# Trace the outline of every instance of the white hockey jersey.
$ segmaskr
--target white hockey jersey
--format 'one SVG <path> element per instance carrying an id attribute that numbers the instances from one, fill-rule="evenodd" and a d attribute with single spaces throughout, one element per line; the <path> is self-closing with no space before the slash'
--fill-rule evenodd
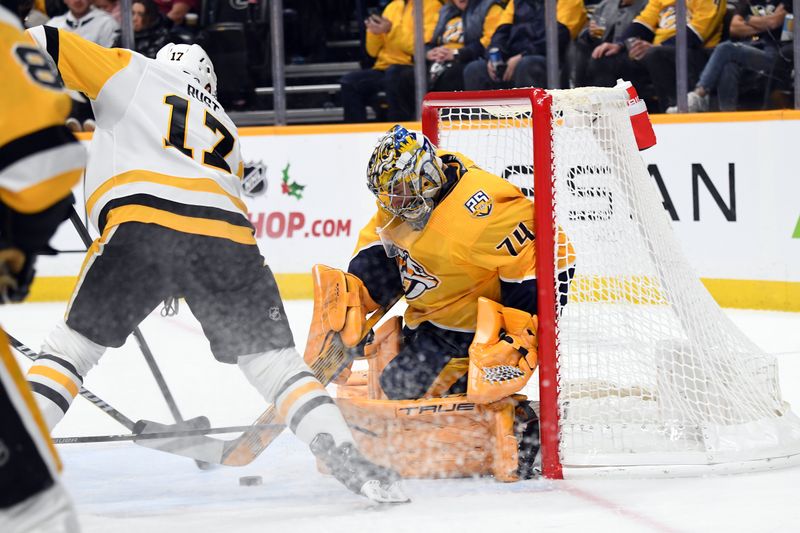
<path id="1" fill-rule="evenodd" d="M 247 208 L 241 198 L 241 178 L 243 167 L 237 130 L 219 103 L 192 78 L 173 66 L 161 63 L 125 49 L 104 48 L 71 33 L 44 26 L 28 30 L 41 47 L 52 57 L 67 87 L 85 93 L 92 101 L 97 127 L 90 146 L 85 182 L 87 211 L 94 225 L 102 233 L 119 224 L 127 222 L 153 223 L 179 231 L 222 238 L 244 244 L 255 244 L 252 227 L 247 217 Z"/>

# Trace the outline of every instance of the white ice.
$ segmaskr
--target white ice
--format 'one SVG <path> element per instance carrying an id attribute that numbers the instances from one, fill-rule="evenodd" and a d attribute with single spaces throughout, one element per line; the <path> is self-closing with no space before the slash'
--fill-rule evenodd
<path id="1" fill-rule="evenodd" d="M 126 443 L 67 445 L 58 446 L 65 466 L 64 481 L 75 502 L 84 531 L 100 533 L 309 532 L 420 532 L 612 531 L 616 533 L 646 531 L 800 532 L 800 508 L 795 491 L 800 483 L 800 467 L 754 474 L 700 478 L 560 481 L 538 480 L 504 484 L 488 479 L 406 481 L 413 503 L 399 506 L 376 506 L 346 491 L 334 479 L 318 474 L 309 451 L 290 434 L 285 433 L 252 464 L 239 468 L 219 467 L 210 471 L 199 471 L 192 461 Z M 161 318 L 156 312 L 141 325 L 185 418 L 206 414 L 214 425 L 249 424 L 264 407 L 263 401 L 246 383 L 236 367 L 214 362 L 198 324 L 185 307 L 176 318 Z M 109 351 L 84 385 L 130 418 L 173 421 L 133 340 L 120 349 Z M 729 310 L 728 314 L 759 346 L 778 356 L 784 399 L 800 409 L 800 314 Z M 0 324 L 14 335 L 36 349 L 49 329 L 64 312 L 64 304 L 25 304 L 0 307 Z M 54 434 L 60 436 L 127 433 L 125 429 L 80 397 Z M 308 301 L 288 301 L 287 308 L 299 346 L 303 346 L 312 307 Z M 237 480 L 244 475 L 262 475 L 264 485 L 244 487 Z"/>

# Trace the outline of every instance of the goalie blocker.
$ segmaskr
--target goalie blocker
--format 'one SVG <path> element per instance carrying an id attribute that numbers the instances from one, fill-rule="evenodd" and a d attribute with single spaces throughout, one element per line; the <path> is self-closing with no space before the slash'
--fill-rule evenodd
<path id="1" fill-rule="evenodd" d="M 467 358 L 452 358 L 421 400 L 387 400 L 378 380 L 381 372 L 401 349 L 401 318 L 392 318 L 375 331 L 373 340 L 361 352 L 369 361 L 369 371 L 351 373 L 348 367 L 340 375 L 337 403 L 354 432 L 358 446 L 371 461 L 395 470 L 404 477 L 456 477 L 491 475 L 504 482 L 535 476 L 534 462 L 539 448 L 538 421 L 532 404 L 525 396 L 515 395 L 529 380 L 536 366 L 536 318 L 523 311 L 506 307 L 482 297 L 478 303 L 478 327 Z M 314 268 L 315 292 L 314 314 L 305 356 L 308 363 L 335 337 L 347 348 L 356 350 L 359 337 L 351 333 L 362 330 L 365 315 L 376 306 L 357 276 L 317 264 Z M 435 399 L 468 371 L 468 394 Z"/>

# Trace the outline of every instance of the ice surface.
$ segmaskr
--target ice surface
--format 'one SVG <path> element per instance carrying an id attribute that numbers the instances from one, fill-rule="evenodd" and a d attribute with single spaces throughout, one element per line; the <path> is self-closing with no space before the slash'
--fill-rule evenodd
<path id="1" fill-rule="evenodd" d="M 627 532 L 653 531 L 800 532 L 800 512 L 796 492 L 800 479 L 800 468 L 753 474 L 706 478 L 560 481 L 538 480 L 504 484 L 488 479 L 406 481 L 413 503 L 399 506 L 377 506 L 344 490 L 334 479 L 318 474 L 309 451 L 289 433 L 284 434 L 250 466 L 199 471 L 192 461 L 126 443 L 59 446 L 65 466 L 64 481 L 77 506 L 84 531 L 101 533 L 308 532 L 445 532 L 602 531 Z M 185 307 L 176 318 L 160 318 L 156 312 L 141 325 L 185 418 L 206 414 L 214 425 L 249 424 L 264 408 L 263 400 L 245 381 L 236 367 L 214 362 L 199 326 Z M 110 350 L 84 385 L 129 417 L 171 422 L 170 415 L 133 340 L 118 350 Z M 728 314 L 758 345 L 778 356 L 784 398 L 800 411 L 800 314 L 729 310 Z M 63 315 L 64 304 L 25 304 L 0 307 L 0 322 L 9 332 L 36 349 L 52 325 Z M 125 429 L 80 397 L 54 434 L 60 436 L 128 433 Z M 311 302 L 289 301 L 286 305 L 298 345 L 303 346 L 311 312 Z M 239 487 L 239 476 L 263 475 L 263 486 Z"/>

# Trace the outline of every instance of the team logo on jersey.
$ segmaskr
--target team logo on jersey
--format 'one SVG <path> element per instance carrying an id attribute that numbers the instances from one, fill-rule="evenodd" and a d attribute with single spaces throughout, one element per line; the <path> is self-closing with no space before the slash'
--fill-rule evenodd
<path id="1" fill-rule="evenodd" d="M 487 216 L 491 213 L 493 205 L 492 199 L 483 191 L 479 190 L 474 194 L 465 202 L 465 206 L 472 216 L 479 218 Z"/>
<path id="2" fill-rule="evenodd" d="M 269 310 L 269 314 L 268 315 L 270 319 L 274 321 L 278 321 L 281 319 L 281 315 L 280 310 L 276 305 L 275 307 L 271 307 Z"/>
<path id="3" fill-rule="evenodd" d="M 404 293 L 407 300 L 412 300 L 419 297 L 426 291 L 436 288 L 439 284 L 440 280 L 427 272 L 423 266 L 412 258 L 411 258 L 408 251 L 397 248 L 398 254 L 396 258 L 400 272 Z"/>

